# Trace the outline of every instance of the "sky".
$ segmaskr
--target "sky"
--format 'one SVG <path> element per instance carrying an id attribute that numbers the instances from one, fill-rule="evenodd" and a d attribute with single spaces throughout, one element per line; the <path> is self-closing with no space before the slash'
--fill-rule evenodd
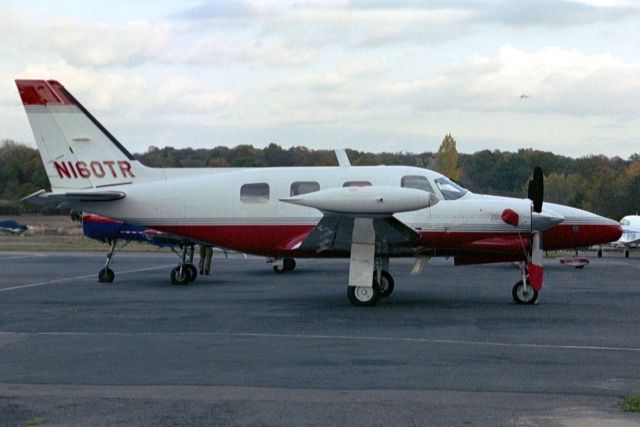
<path id="1" fill-rule="evenodd" d="M 15 78 L 57 79 L 132 152 L 145 152 L 149 147 L 204 148 L 250 144 L 260 148 L 274 142 L 286 148 L 301 145 L 314 149 L 349 148 L 374 152 L 435 152 L 448 132 L 456 139 L 458 151 L 537 149 L 574 157 L 601 154 L 626 158 L 640 151 L 640 0 L 432 0 L 188 1 L 113 0 L 108 2 L 0 0 L 0 139 L 11 139 L 36 147 L 14 83 Z"/>

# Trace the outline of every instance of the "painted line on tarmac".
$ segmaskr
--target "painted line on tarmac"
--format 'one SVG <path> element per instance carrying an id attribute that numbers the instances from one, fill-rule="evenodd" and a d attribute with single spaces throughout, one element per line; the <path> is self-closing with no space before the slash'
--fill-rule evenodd
<path id="1" fill-rule="evenodd" d="M 259 333 L 233 333 L 211 332 L 117 332 L 86 332 L 72 331 L 62 332 L 51 331 L 29 332 L 0 331 L 0 337 L 5 336 L 80 336 L 84 337 L 95 336 L 183 336 L 202 336 L 240 338 L 296 339 L 324 340 L 393 342 L 408 343 L 420 343 L 477 346 L 492 347 L 563 350 L 598 351 L 623 352 L 640 352 L 640 348 L 632 347 L 598 346 L 578 345 L 562 345 L 527 343 L 516 343 L 485 341 L 455 340 L 429 338 L 392 337 L 328 335 L 281 334 Z"/>
<path id="2" fill-rule="evenodd" d="M 5 257 L 0 255 L 0 258 L 2 261 L 9 260 L 26 259 L 31 258 L 44 257 L 47 255 L 41 254 L 26 254 L 22 255 L 17 255 Z"/>
<path id="3" fill-rule="evenodd" d="M 4 292 L 14 290 L 43 286 L 53 284 L 61 283 L 70 281 L 96 277 L 95 273 L 85 275 L 68 277 L 33 283 L 0 289 L 0 292 Z M 141 272 L 150 271 L 167 268 L 176 264 L 168 264 L 166 265 L 137 269 L 122 271 L 117 272 L 119 275 L 126 274 Z"/>

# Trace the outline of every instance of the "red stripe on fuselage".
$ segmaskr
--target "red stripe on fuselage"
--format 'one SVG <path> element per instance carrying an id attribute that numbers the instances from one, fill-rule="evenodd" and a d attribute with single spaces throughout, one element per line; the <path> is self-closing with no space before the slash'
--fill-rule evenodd
<path id="1" fill-rule="evenodd" d="M 292 247 L 303 239 L 315 226 L 313 225 L 175 225 L 169 226 L 151 225 L 150 227 L 157 230 L 186 237 L 194 240 L 207 242 L 242 252 L 257 254 L 270 254 L 297 253 Z M 422 231 L 420 240 L 411 245 L 463 253 L 475 252 L 488 254 L 495 253 L 497 260 L 509 253 L 522 253 L 524 240 L 528 249 L 528 235 L 509 234 L 490 232 L 436 232 Z M 581 225 L 576 229 L 572 224 L 557 226 L 545 232 L 543 238 L 544 249 L 553 250 L 589 246 L 617 240 L 621 234 L 620 227 L 616 225 L 591 224 Z"/>

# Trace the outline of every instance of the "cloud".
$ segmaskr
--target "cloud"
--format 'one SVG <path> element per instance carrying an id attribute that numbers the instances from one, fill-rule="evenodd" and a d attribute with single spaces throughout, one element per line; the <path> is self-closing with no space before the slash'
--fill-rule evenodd
<path id="1" fill-rule="evenodd" d="M 191 20 L 229 19 L 245 18 L 250 17 L 253 13 L 251 4 L 247 2 L 236 0 L 211 0 L 197 6 L 188 8 L 172 15 L 172 18 Z"/>
<path id="2" fill-rule="evenodd" d="M 427 76 L 419 80 L 384 83 L 378 86 L 377 94 L 391 102 L 397 102 L 418 110 L 459 109 L 553 113 L 570 115 L 611 114 L 623 117 L 638 115 L 640 110 L 637 100 L 640 96 L 639 63 L 628 63 L 610 54 L 591 55 L 575 50 L 569 50 L 551 46 L 531 52 L 526 52 L 505 44 L 494 57 L 474 56 L 459 64 L 446 67 L 440 74 Z M 521 99 L 520 94 L 527 94 L 531 98 Z"/>

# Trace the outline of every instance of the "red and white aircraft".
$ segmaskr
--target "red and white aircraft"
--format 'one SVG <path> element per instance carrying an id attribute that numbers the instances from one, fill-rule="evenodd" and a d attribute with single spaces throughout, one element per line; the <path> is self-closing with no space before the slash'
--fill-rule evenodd
<path id="1" fill-rule="evenodd" d="M 621 234 L 621 224 L 588 212 L 566 206 L 542 203 L 542 171 L 537 168 L 529 187 L 531 200 L 473 194 L 437 172 L 414 167 L 398 166 L 351 167 L 343 155 L 339 167 L 314 167 L 155 169 L 140 164 L 60 83 L 50 80 L 15 80 L 51 184 L 52 192 L 40 191 L 24 198 L 31 203 L 53 203 L 79 211 L 92 212 L 130 224 L 143 226 L 228 249 L 276 258 L 327 257 L 350 257 L 348 296 L 353 305 L 371 306 L 393 292 L 394 282 L 389 272 L 389 257 L 415 257 L 417 272 L 431 256 L 453 256 L 456 265 L 519 261 L 521 266 L 521 278 L 513 288 L 512 295 L 517 303 L 536 303 L 543 280 L 542 251 L 587 246 L 617 240 Z M 181 278 L 182 269 L 179 265 L 177 275 Z"/>

